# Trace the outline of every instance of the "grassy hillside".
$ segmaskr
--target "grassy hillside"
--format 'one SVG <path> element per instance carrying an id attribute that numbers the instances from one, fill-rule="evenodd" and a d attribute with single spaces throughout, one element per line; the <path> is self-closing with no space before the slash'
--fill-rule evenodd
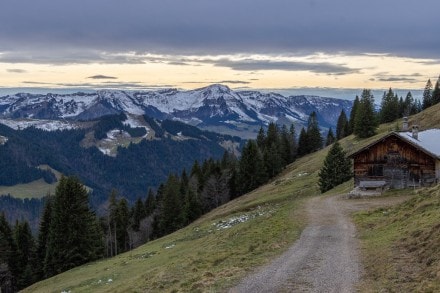
<path id="1" fill-rule="evenodd" d="M 408 201 L 396 207 L 357 214 L 355 219 L 360 231 L 366 274 L 365 279 L 361 287 L 362 291 L 373 292 L 440 292 L 440 186 L 438 185 L 430 189 L 422 189 L 417 191 L 417 195 Z M 407 189 L 406 193 L 414 192 Z"/>
<path id="2" fill-rule="evenodd" d="M 317 175 L 326 151 L 322 151 L 317 154 L 303 158 L 292 165 L 274 181 L 253 192 L 227 204 L 206 215 L 191 225 L 177 232 L 116 257 L 80 267 L 36 284 L 24 291 L 29 292 L 60 292 L 64 290 L 80 291 L 109 292 L 145 291 L 152 292 L 193 291 L 191 292 L 217 290 L 228 287 L 256 267 L 266 262 L 283 251 L 298 238 L 305 223 L 300 207 L 305 197 L 318 194 Z"/>
<path id="3" fill-rule="evenodd" d="M 326 149 L 303 158 L 290 165 L 280 176 L 270 183 L 211 212 L 189 226 L 163 238 L 153 241 L 134 250 L 111 259 L 104 260 L 76 268 L 27 288 L 24 292 L 56 292 L 67 291 L 78 292 L 82 291 L 93 292 L 194 292 L 220 291 L 232 285 L 257 267 L 267 262 L 287 249 L 299 236 L 306 223 L 301 206 L 308 197 L 319 195 L 318 174 L 327 151 Z M 408 217 L 405 205 L 395 210 L 399 216 L 386 218 L 386 222 L 380 217 L 386 217 L 383 211 L 359 215 L 357 221 L 364 232 L 382 222 L 390 224 L 377 226 L 378 235 L 387 237 L 387 229 L 393 229 L 393 219 L 399 219 L 398 225 L 405 225 Z M 376 252 L 386 260 L 393 244 L 394 238 L 382 242 L 381 246 L 368 245 L 368 241 L 375 239 L 374 232 L 361 235 L 366 247 L 365 260 L 369 259 L 370 255 Z M 365 140 L 358 140 L 352 136 L 343 140 L 342 144 L 348 152 L 355 151 L 388 132 L 395 129 L 396 123 L 380 126 L 378 136 Z M 434 210 L 430 210 L 429 223 L 417 237 L 426 237 L 431 224 L 440 223 L 434 216 Z M 340 193 L 349 191 L 352 187 L 352 183 L 348 182 L 329 192 Z M 438 126 L 437 122 L 425 118 L 426 123 L 422 128 Z M 423 113 L 411 119 L 422 121 Z M 373 285 L 365 289 L 377 288 Z M 431 264 L 438 264 L 437 259 Z M 409 236 L 413 231 L 408 229 Z M 421 246 L 416 246 L 419 252 Z"/>

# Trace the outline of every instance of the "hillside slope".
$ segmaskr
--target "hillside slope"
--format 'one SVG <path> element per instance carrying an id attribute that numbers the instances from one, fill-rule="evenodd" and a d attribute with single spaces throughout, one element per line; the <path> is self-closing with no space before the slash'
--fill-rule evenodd
<path id="1" fill-rule="evenodd" d="M 440 292 L 440 186 L 438 185 L 430 189 L 423 189 L 416 191 L 417 195 L 408 201 L 394 208 L 384 208 L 371 212 L 357 214 L 355 218 L 358 225 L 363 246 L 364 261 L 366 274 L 365 279 L 361 286 L 363 291 L 374 292 Z M 407 194 L 414 191 L 406 191 Z"/>
<path id="2" fill-rule="evenodd" d="M 189 226 L 163 238 L 148 243 L 134 250 L 110 259 L 100 261 L 76 268 L 27 288 L 25 292 L 91 291 L 96 292 L 194 292 L 221 291 L 232 286 L 257 267 L 267 262 L 287 249 L 299 236 L 306 223 L 303 205 L 306 199 L 319 194 L 319 189 L 317 183 L 318 173 L 327 152 L 325 149 L 300 159 L 292 164 L 272 182 L 211 212 Z M 359 140 L 351 136 L 342 141 L 344 148 L 349 151 L 362 147 L 390 130 L 394 130 L 396 123 L 381 125 L 378 136 L 365 140 Z M 329 193 L 344 193 L 352 189 L 352 182 L 346 182 Z M 439 105 L 410 119 L 421 121 L 421 117 L 440 110 Z M 439 126 L 434 120 L 426 118 L 423 128 Z M 434 220 L 426 231 L 438 227 L 439 221 Z M 378 248 L 384 251 L 389 248 L 389 242 Z M 424 246 L 420 245 L 415 247 L 418 254 L 422 252 Z M 405 216 L 405 205 L 400 208 Z M 429 235 L 422 231 L 420 237 Z M 434 210 L 430 210 L 430 217 L 434 214 Z M 438 247 L 430 244 L 433 248 Z"/>
<path id="3" fill-rule="evenodd" d="M 283 251 L 298 238 L 304 225 L 304 216 L 299 208 L 306 197 L 318 194 L 317 174 L 326 151 L 323 151 L 301 159 L 289 166 L 284 173 L 271 183 L 264 186 L 211 212 L 189 226 L 163 238 L 148 243 L 128 253 L 77 268 L 36 284 L 26 289 L 25 292 L 53 292 L 70 291 L 116 292 L 139 291 L 157 292 L 186 291 L 196 292 L 217 291 L 229 287 L 258 266 L 263 264 Z"/>

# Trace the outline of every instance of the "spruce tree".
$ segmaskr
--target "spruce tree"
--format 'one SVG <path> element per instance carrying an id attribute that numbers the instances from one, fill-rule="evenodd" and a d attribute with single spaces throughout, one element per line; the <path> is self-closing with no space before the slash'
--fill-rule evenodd
<path id="1" fill-rule="evenodd" d="M 306 131 L 303 126 L 303 128 L 302 128 L 299 136 L 298 145 L 298 154 L 300 157 L 305 155 L 309 153 L 310 151 L 310 149 L 308 141 L 308 136 Z"/>
<path id="2" fill-rule="evenodd" d="M 384 93 L 381 104 L 380 118 L 380 122 L 382 123 L 386 123 L 391 122 L 399 118 L 399 101 L 397 95 L 395 95 L 391 88 L 390 88 L 388 92 Z"/>
<path id="3" fill-rule="evenodd" d="M 60 180 L 56 190 L 53 202 L 52 218 L 51 220 L 45 260 L 45 273 L 49 276 L 57 274 L 90 261 L 95 260 L 102 257 L 103 251 L 102 234 L 98 223 L 96 217 L 89 208 L 88 194 L 85 188 L 76 177 L 63 177 Z"/>
<path id="4" fill-rule="evenodd" d="M 46 196 L 46 201 L 42 216 L 41 217 L 38 236 L 37 247 L 37 256 L 36 275 L 38 280 L 40 280 L 49 277 L 49 276 L 45 274 L 44 267 L 44 263 L 46 255 L 48 241 L 51 222 L 52 212 L 52 199 L 50 195 Z"/>
<path id="5" fill-rule="evenodd" d="M 319 127 L 318 120 L 316 112 L 313 111 L 309 116 L 307 132 L 307 139 L 309 146 L 309 153 L 314 152 L 322 148 L 323 146 L 323 139 L 319 130 Z"/>
<path id="6" fill-rule="evenodd" d="M 15 278 L 18 274 L 15 261 L 16 255 L 16 250 L 15 243 L 13 237 L 12 229 L 7 221 L 4 213 L 2 212 L 0 215 L 0 292 L 15 292 L 17 288 Z"/>
<path id="7" fill-rule="evenodd" d="M 294 161 L 297 155 L 298 151 L 298 147 L 296 133 L 294 124 L 291 124 L 289 131 L 289 139 L 291 146 L 291 156 L 290 163 Z"/>
<path id="8" fill-rule="evenodd" d="M 20 289 L 24 288 L 36 281 L 36 277 L 33 271 L 35 263 L 35 244 L 28 221 L 23 222 L 17 222 L 14 228 L 14 238 L 16 245 L 17 251 L 15 261 L 17 268 L 18 275 L 17 276 L 17 287 Z"/>
<path id="9" fill-rule="evenodd" d="M 145 206 L 141 199 L 142 198 L 138 198 L 135 203 L 132 214 L 132 229 L 137 232 L 138 230 L 139 232 L 140 224 L 141 220 L 145 218 L 147 216 Z"/>
<path id="10" fill-rule="evenodd" d="M 146 216 L 150 216 L 152 214 L 156 207 L 156 197 L 152 189 L 150 188 L 148 192 L 147 197 L 145 201 L 145 206 Z"/>
<path id="11" fill-rule="evenodd" d="M 440 75 L 435 84 L 434 89 L 432 93 L 432 101 L 433 105 L 440 103 Z"/>
<path id="12" fill-rule="evenodd" d="M 423 101 L 422 105 L 423 109 L 427 109 L 429 107 L 433 105 L 432 94 L 432 84 L 429 78 L 428 80 L 423 93 Z"/>
<path id="13" fill-rule="evenodd" d="M 338 118 L 336 130 L 336 140 L 339 140 L 349 135 L 349 123 L 346 115 L 344 110 L 341 110 L 341 112 Z"/>
<path id="14" fill-rule="evenodd" d="M 361 99 L 359 103 L 358 109 L 356 110 L 356 114 L 354 128 L 354 133 L 357 137 L 362 138 L 366 138 L 375 135 L 378 124 L 375 116 L 374 105 L 374 98 L 370 90 L 364 89 L 362 93 Z"/>
<path id="15" fill-rule="evenodd" d="M 360 101 L 358 96 L 356 96 L 354 102 L 353 100 L 353 105 L 350 113 L 349 124 L 348 134 L 353 134 L 355 125 L 356 114 L 359 107 L 359 105 Z"/>
<path id="16" fill-rule="evenodd" d="M 410 91 L 409 91 L 406 96 L 404 102 L 404 116 L 408 116 L 411 115 L 416 114 L 415 103 L 414 105 L 414 100 Z"/>
<path id="17" fill-rule="evenodd" d="M 324 161 L 323 167 L 321 169 L 319 173 L 319 184 L 321 192 L 323 193 L 344 182 L 348 180 L 352 177 L 351 168 L 351 162 L 347 157 L 339 142 L 335 142 L 329 151 Z"/>
<path id="18" fill-rule="evenodd" d="M 237 179 L 239 187 L 240 193 L 244 194 L 256 188 L 266 181 L 268 177 L 264 164 L 262 156 L 260 151 L 255 141 L 251 140 L 248 140 L 242 151 L 242 156 L 239 165 L 238 177 Z"/>
<path id="19" fill-rule="evenodd" d="M 290 137 L 289 136 L 289 132 L 286 125 L 283 125 L 281 129 L 280 138 L 280 152 L 282 163 L 282 167 L 286 166 L 287 165 L 292 162 L 292 141 Z"/>
<path id="20" fill-rule="evenodd" d="M 334 143 L 336 140 L 333 133 L 332 128 L 330 128 L 328 132 L 325 145 L 328 146 Z"/>
<path id="21" fill-rule="evenodd" d="M 160 211 L 159 220 L 159 224 L 160 234 L 165 235 L 171 233 L 182 227 L 183 223 L 183 197 L 180 193 L 180 183 L 176 175 L 170 174 L 164 186 L 162 203 Z M 205 170 L 208 166 L 206 165 Z"/>

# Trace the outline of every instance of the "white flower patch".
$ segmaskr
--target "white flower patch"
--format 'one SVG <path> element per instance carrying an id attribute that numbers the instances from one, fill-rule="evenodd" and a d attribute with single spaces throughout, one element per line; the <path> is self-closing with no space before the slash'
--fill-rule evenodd
<path id="1" fill-rule="evenodd" d="M 216 230 L 219 230 L 228 229 L 238 224 L 246 222 L 257 217 L 272 213 L 273 211 L 274 210 L 263 209 L 262 207 L 258 206 L 257 210 L 244 214 L 237 216 L 232 217 L 226 220 L 221 220 L 218 222 L 211 224 L 216 227 Z"/>
<path id="2" fill-rule="evenodd" d="M 306 172 L 302 172 L 298 174 L 297 177 L 301 177 L 309 175 L 310 174 Z"/>
<path id="3" fill-rule="evenodd" d="M 175 247 L 175 244 L 171 244 L 171 245 L 165 247 L 165 249 L 171 249 L 171 248 Z"/>

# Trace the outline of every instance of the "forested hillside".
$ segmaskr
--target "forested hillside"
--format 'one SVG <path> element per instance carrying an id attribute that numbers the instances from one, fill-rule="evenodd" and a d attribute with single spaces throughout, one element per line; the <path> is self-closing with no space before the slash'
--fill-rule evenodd
<path id="1" fill-rule="evenodd" d="M 130 202 L 139 197 L 146 197 L 148 188 L 157 188 L 159 184 L 165 180 L 170 173 L 180 172 L 185 168 L 189 169 L 195 160 L 202 161 L 207 158 L 220 158 L 226 150 L 220 145 L 226 142 L 239 146 L 241 142 L 239 138 L 202 131 L 194 127 L 178 122 L 160 122 L 145 116 L 145 120 L 150 122 L 148 129 L 155 133 L 155 137 L 149 138 L 142 138 L 146 133 L 146 128 L 139 127 L 135 128 L 122 124 L 121 120 L 126 118 L 119 115 L 105 117 L 83 128 L 68 130 L 46 131 L 31 127 L 20 130 L 15 130 L 4 125 L 0 124 L 0 134 L 8 139 L 6 143 L 0 146 L 0 186 L 11 186 L 22 183 L 27 183 L 41 178 L 48 183 L 56 182 L 56 178 L 52 171 L 37 168 L 41 165 L 46 165 L 66 175 L 77 175 L 84 184 L 92 189 L 91 203 L 95 208 L 107 199 L 111 189 L 115 188 Z M 116 141 L 114 143 L 117 153 L 113 156 L 107 155 L 95 145 L 84 146 L 84 139 L 92 134 L 95 140 L 99 139 L 106 140 L 110 131 L 116 131 L 130 137 L 139 137 L 138 143 L 129 143 L 123 147 Z M 1 210 L 9 208 L 3 205 Z"/>

